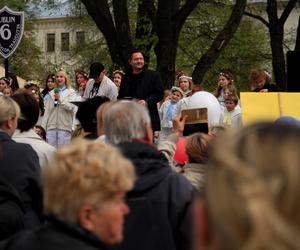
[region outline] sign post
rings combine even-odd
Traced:
[[[24,27],[24,12],[17,12],[10,9],[6,6],[0,10],[0,53],[4,58],[5,74],[6,78],[8,74],[8,59],[10,55],[12,55],[18,46],[20,42],[23,35]]]

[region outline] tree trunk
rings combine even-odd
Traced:
[[[225,25],[223,29],[217,36],[214,40],[211,46],[208,50],[200,59],[197,63],[194,70],[192,75],[194,83],[201,84],[206,72],[211,66],[218,58],[235,33],[242,19],[243,13],[245,9],[247,2],[246,0],[237,0],[234,7],[230,17],[228,21]]]
[[[278,16],[278,9],[276,0],[267,0],[267,12],[269,20],[269,28],[271,44],[272,55],[272,59],[273,73],[275,78],[275,82],[277,86],[278,86],[280,90],[285,91],[287,87],[287,78],[286,65],[284,51],[283,47],[284,31],[284,25],[288,17],[295,6],[298,0],[290,0],[285,7],[279,19]]]
[[[248,13],[244,13],[247,15],[256,19],[260,21],[267,26],[270,34],[270,42],[272,53],[272,60],[273,72],[276,84],[282,91],[286,90],[287,84],[287,74],[286,69],[285,56],[283,47],[284,33],[284,25],[287,19],[291,12],[295,7],[298,0],[289,0],[281,14],[280,18],[278,18],[278,9],[276,0],[267,0],[267,11],[269,22],[265,20],[260,16],[254,14]],[[297,43],[300,48],[299,28],[298,24],[298,32],[295,51],[297,47]]]
[[[89,15],[90,15],[99,29],[102,33],[106,40],[109,50],[111,58],[114,64],[125,68],[128,63],[128,59],[129,51],[133,48],[132,43],[130,32],[129,22],[127,8],[127,0],[114,0],[113,3],[115,17],[114,21],[110,12],[110,8],[106,0],[80,0],[85,6]]]
[[[161,74],[162,80],[165,86],[168,90],[174,83],[175,77],[175,71],[176,59],[179,36],[183,26],[186,20],[189,15],[196,7],[201,0],[187,0],[185,4],[180,7],[180,0],[159,0],[158,5],[156,20],[156,27],[158,39],[158,42],[155,48],[155,53],[157,57],[157,69]]]
[[[297,31],[297,35],[296,39],[295,48],[294,50],[296,51],[300,51],[300,16],[299,14],[298,24]]]
[[[277,15],[277,5],[276,1],[272,0],[268,0],[267,11],[268,16],[269,20],[269,27],[270,39],[272,54],[272,60],[273,72],[275,80],[276,85],[283,91],[286,89],[287,81],[286,73],[285,60],[283,48],[284,28],[282,24],[279,21],[279,19]]]
[[[140,0],[138,4],[137,17],[136,33],[135,40],[136,47],[138,47],[144,54],[144,56],[145,64],[149,64],[150,58],[150,52],[153,46],[155,39],[155,10],[154,1],[152,0]]]
[[[170,88],[174,84],[175,66],[176,55],[178,42],[178,36],[175,28],[176,24],[176,20],[174,20],[174,14],[178,11],[179,5],[179,0],[162,0],[158,2],[157,18],[157,34],[159,40],[155,48],[155,52],[157,57],[157,69],[161,74],[163,82],[166,88]]]

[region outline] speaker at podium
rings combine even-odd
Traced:
[[[287,91],[290,92],[300,92],[300,51],[288,51],[287,54]]]

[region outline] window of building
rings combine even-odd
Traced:
[[[79,31],[81,32],[76,32],[76,44],[77,46],[81,46],[85,44],[85,32],[83,31]]]
[[[47,36],[47,52],[54,52],[55,50],[55,33],[48,33]]]
[[[69,33],[61,33],[61,50],[64,51],[69,51],[70,40],[69,37]]]

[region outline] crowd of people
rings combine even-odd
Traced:
[[[119,70],[114,71],[111,80],[107,77],[104,65],[98,62],[91,64],[89,75],[81,70],[76,72],[75,91],[65,70],[61,70],[47,76],[45,89],[41,90],[36,80],[27,82],[24,88],[7,95],[3,92],[11,83],[5,78],[0,79],[0,139],[0,250],[75,249],[168,250],[217,249],[299,249],[299,244],[297,195],[299,190],[298,175],[300,136],[300,121],[291,117],[282,117],[275,122],[259,123],[242,127],[241,105],[231,72],[221,72],[214,93],[221,112],[218,126],[207,124],[207,128],[183,137],[188,117],[181,112],[190,98],[197,92],[202,91],[201,86],[193,83],[192,78],[182,71],[177,74],[177,84],[165,92],[159,73],[145,68],[143,54],[139,51],[133,51],[129,57],[130,70],[126,72]],[[264,70],[256,70],[250,73],[251,91],[278,91],[270,81],[270,75]]]

